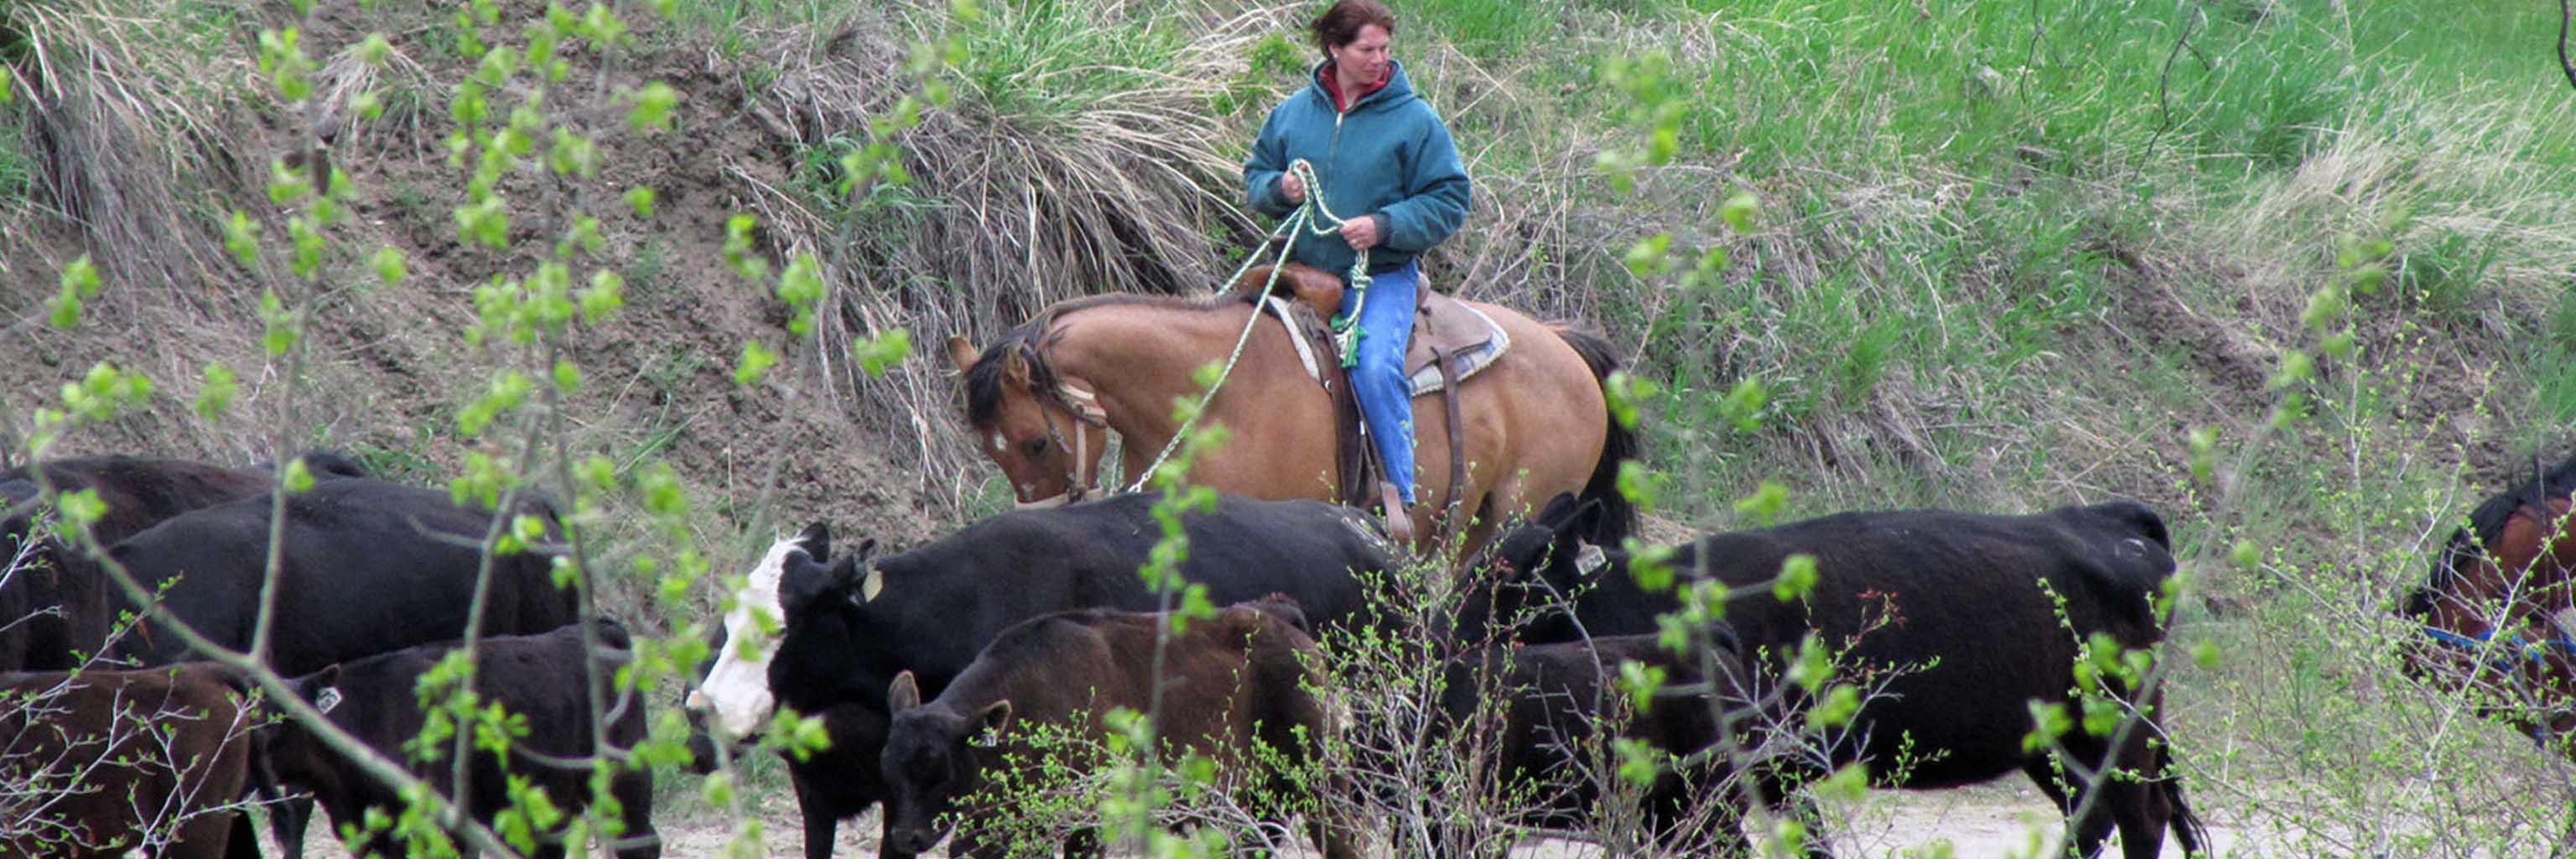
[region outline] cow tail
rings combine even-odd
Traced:
[[[2186,856],[2208,856],[2210,838],[2202,823],[2191,809],[2185,799],[2180,778],[2169,773],[2161,781],[2159,788],[2165,792],[2172,810],[2169,825],[2173,834]]]
[[[1581,494],[1582,499],[1599,501],[1604,514],[1587,540],[1597,545],[1616,547],[1636,529],[1637,515],[1635,508],[1619,490],[1618,479],[1621,462],[1640,456],[1641,442],[1635,430],[1623,425],[1605,408],[1606,428],[1602,452],[1590,477]],[[1603,389],[1606,400],[1608,377],[1622,368],[1622,362],[1609,342],[1598,335],[1563,325],[1550,325],[1551,329],[1580,355]]]

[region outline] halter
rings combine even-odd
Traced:
[[[2428,625],[2421,629],[2427,637],[2440,644],[2472,651],[2483,649],[2499,641],[2506,647],[2489,658],[2488,665],[2501,671],[2517,668],[2517,660],[2536,664],[2543,663],[2551,651],[2576,657],[2576,639],[2563,634],[2535,640],[2527,640],[2519,633],[2509,633],[2499,639],[2492,630],[2470,637]]]
[[[1041,509],[1057,507],[1083,500],[1093,488],[1092,464],[1086,456],[1088,427],[1096,426],[1106,429],[1106,414],[1093,393],[1059,382],[1054,393],[1058,404],[1075,417],[1073,442],[1067,442],[1053,414],[1045,414],[1048,437],[1056,447],[1066,452],[1071,463],[1067,476],[1068,488],[1062,493],[1033,501],[1016,502],[1017,509]]]

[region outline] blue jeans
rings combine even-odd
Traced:
[[[1403,366],[1415,314],[1420,275],[1417,265],[1409,262],[1401,268],[1373,275],[1360,314],[1356,364],[1351,371],[1354,393],[1389,482],[1395,486],[1405,504],[1414,504],[1414,445],[1410,383]],[[1347,316],[1361,291],[1345,291],[1340,313]]]

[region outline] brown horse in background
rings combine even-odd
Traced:
[[[952,359],[964,374],[968,420],[977,447],[1002,467],[1023,507],[1076,500],[1089,491],[1106,448],[1106,429],[1122,436],[1124,474],[1139,478],[1179,430],[1173,402],[1202,390],[1192,375],[1204,365],[1225,362],[1255,309],[1252,297],[1231,293],[1206,299],[1120,294],[1087,297],[1054,304],[980,351],[960,337],[948,341]],[[1634,435],[1609,417],[1601,381],[1619,365],[1606,342],[1594,335],[1543,324],[1508,308],[1466,301],[1501,325],[1514,345],[1490,366],[1461,383],[1459,400],[1468,473],[1457,498],[1448,498],[1448,419],[1438,397],[1413,399],[1419,475],[1415,520],[1440,523],[1416,532],[1425,544],[1459,534],[1472,551],[1502,522],[1563,491],[1602,501],[1611,511],[1592,541],[1615,545],[1633,527],[1634,513],[1616,489],[1617,464],[1637,450]],[[1231,428],[1233,440],[1192,469],[1193,482],[1223,491],[1268,499],[1335,499],[1337,432],[1332,397],[1304,372],[1285,327],[1270,319],[1255,326],[1236,366],[1199,420]]]
[[[2576,731],[2576,515],[2576,458],[2486,500],[2470,514],[2469,526],[2455,531],[2436,558],[2428,584],[2409,595],[2403,611],[2423,625],[2424,635],[2404,650],[2409,672],[2447,687],[2475,689],[2485,694],[2481,710],[2512,719],[2541,743]]]

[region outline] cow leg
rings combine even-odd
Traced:
[[[1086,827],[1070,832],[1063,843],[1063,856],[1067,859],[1091,859],[1104,855],[1100,837],[1097,828]]]
[[[803,778],[799,777],[791,769],[791,784],[798,802],[803,825],[805,859],[831,859],[837,830],[837,821],[821,798],[813,795]]]
[[[309,795],[297,795],[282,787],[262,788],[261,793],[269,793],[282,798],[268,806],[271,828],[281,847],[281,852],[288,857],[300,857],[304,855],[304,841],[315,806]]]
[[[2049,756],[2042,756],[2025,765],[2025,772],[2065,815],[2070,815],[2085,802],[2087,787],[2079,783],[2060,784],[2060,775]],[[2073,821],[2072,854],[2088,859],[2098,856],[2114,825],[2114,818],[2098,807],[2091,810],[2084,819]],[[2065,753],[2073,760],[2099,763],[2102,759],[2097,743],[2071,742]],[[2102,796],[2105,801],[2117,799],[2117,793]]]
[[[1806,831],[1803,854],[1808,859],[1833,859],[1829,841],[1823,825],[1823,815],[1811,797],[1799,790],[1799,786],[1826,776],[1821,768],[1801,763],[1764,767],[1758,776],[1757,784],[1765,806],[1775,815],[1787,816],[1800,822]]]
[[[624,773],[611,788],[621,808],[625,832],[618,840],[631,846],[617,847],[614,852],[617,859],[659,859],[662,853],[662,845],[651,820],[652,782],[649,770]]]
[[[230,834],[223,856],[227,859],[261,859],[261,849],[256,826],[248,812],[238,811],[232,814],[233,819],[230,825]],[[300,854],[289,854],[289,859],[300,859]]]

